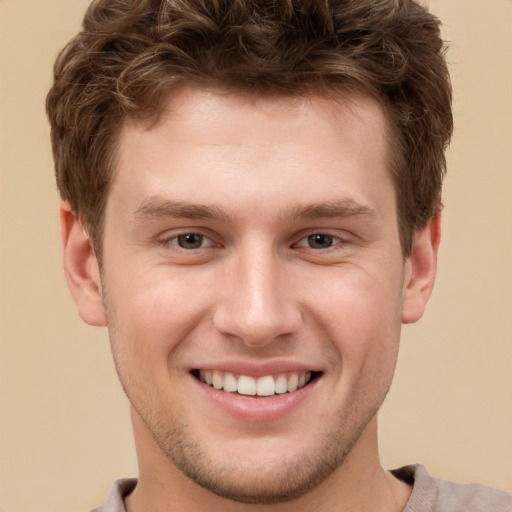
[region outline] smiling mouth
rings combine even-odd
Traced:
[[[300,372],[289,372],[273,375],[269,375],[258,377],[254,377],[246,375],[239,375],[229,372],[214,370],[196,370],[191,373],[203,383],[218,390],[222,390],[231,393],[237,393],[241,395],[266,397],[280,394],[291,393],[311,383],[321,373],[308,371]]]

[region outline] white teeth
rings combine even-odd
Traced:
[[[249,376],[242,375],[238,379],[238,393],[245,395],[256,395],[257,391],[257,385],[255,379]]]
[[[276,379],[275,384],[275,393],[280,394],[286,393],[288,391],[287,388],[287,379],[285,375],[281,375]]]
[[[252,396],[256,395],[261,396],[271,396],[275,394],[283,394],[287,392],[293,392],[302,387],[310,381],[312,376],[311,372],[288,373],[288,375],[280,374],[277,377],[269,375],[258,378],[245,375],[236,376],[232,373],[219,371],[202,370],[198,372],[200,381],[209,385],[218,390],[223,390],[227,392],[238,392],[239,394]]]
[[[298,386],[298,375],[296,374],[292,374],[292,375],[288,380],[287,388],[288,392],[292,392],[296,390]]]
[[[274,395],[275,385],[274,378],[271,376],[265,376],[258,379],[257,384],[257,396],[269,396]]]
[[[212,382],[213,386],[215,389],[219,389],[223,388],[223,378],[222,374],[218,371],[214,371],[212,377]]]
[[[237,392],[238,389],[237,384],[237,380],[235,376],[231,373],[225,373],[224,378],[224,385],[223,387],[224,391],[231,392]]]

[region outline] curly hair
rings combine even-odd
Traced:
[[[442,181],[446,170],[445,151],[452,133],[451,88],[439,20],[414,0],[94,0],[85,14],[83,28],[60,53],[54,67],[54,83],[47,98],[57,182],[62,198],[68,201],[92,238],[98,257],[101,253],[104,208],[115,166],[116,147],[123,121],[129,117],[155,118],[164,100],[176,86],[186,83],[237,90],[257,94],[274,92],[290,95],[300,95],[315,90],[338,94],[355,91],[373,95],[382,105],[390,127],[391,161],[389,165],[395,185],[401,242],[404,255],[409,255],[414,233],[425,225],[440,209]]]

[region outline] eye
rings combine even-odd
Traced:
[[[342,242],[340,238],[326,233],[314,233],[300,240],[298,244],[295,245],[298,247],[308,247],[314,249],[327,249],[333,246]]]
[[[191,250],[197,249],[210,246],[213,243],[208,238],[201,234],[197,233],[185,233],[174,237],[170,239],[170,243],[184,249]]]

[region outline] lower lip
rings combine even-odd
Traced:
[[[316,388],[321,377],[319,376],[305,386],[293,392],[289,392],[282,394],[276,394],[267,397],[249,396],[218,390],[204,383],[193,377],[194,381],[208,401],[212,403],[228,414],[238,419],[250,422],[265,422],[274,421],[289,414],[298,409],[301,403],[308,398],[312,391]]]

